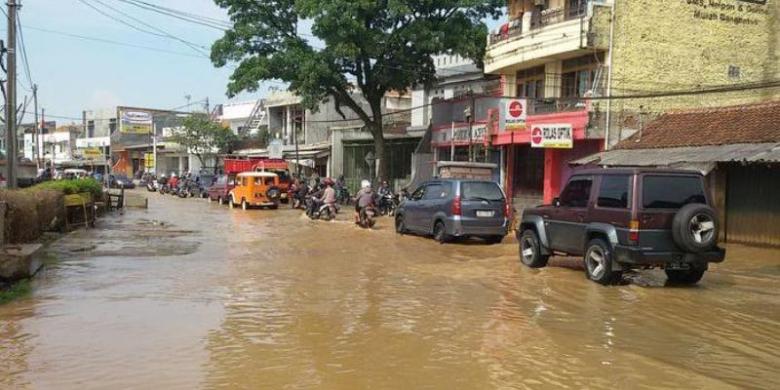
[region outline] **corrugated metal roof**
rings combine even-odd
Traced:
[[[583,165],[594,164],[604,166],[678,166],[688,164],[701,164],[721,162],[739,162],[743,161],[752,162],[764,161],[769,162],[780,162],[780,143],[760,143],[758,144],[738,144],[706,146],[646,149],[619,149],[602,152],[580,159],[571,162],[572,165]]]

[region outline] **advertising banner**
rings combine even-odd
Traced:
[[[131,111],[124,111],[120,112],[120,132],[128,134],[152,134],[153,122],[152,114],[150,112],[133,110]]]
[[[505,105],[504,126],[504,131],[521,131],[526,129],[527,109],[527,101],[524,99],[511,99],[506,101]]]
[[[542,125],[534,126],[531,133],[531,146],[534,148],[554,148],[569,149],[573,148],[573,133],[571,124],[546,124]]]

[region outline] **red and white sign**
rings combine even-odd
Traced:
[[[542,125],[534,126],[531,131],[531,146],[534,148],[556,148],[569,149],[573,148],[573,133],[571,124],[546,124]]]
[[[527,107],[525,99],[512,99],[507,101],[505,106],[504,127],[504,131],[513,131],[524,130],[526,129]]]

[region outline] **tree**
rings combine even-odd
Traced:
[[[376,157],[379,161],[379,177],[385,177],[387,172],[383,131],[382,99],[388,91],[405,91],[416,84],[431,85],[435,80],[435,67],[431,56],[444,53],[456,54],[482,64],[487,33],[483,19],[488,16],[498,19],[505,2],[501,0],[272,0],[257,1],[235,0],[215,0],[216,4],[227,10],[233,25],[211,48],[211,60],[218,68],[232,62],[240,63],[231,76],[226,90],[231,97],[243,91],[256,91],[263,80],[279,79],[289,83],[289,89],[299,94],[307,108],[314,108],[321,102],[334,98],[337,111],[345,118],[341,108],[346,106],[360,118],[373,137]],[[311,22],[312,32],[325,46],[317,47],[300,33],[298,26],[301,21]],[[351,94],[357,89],[368,104],[367,110]]]
[[[193,114],[182,120],[182,127],[174,132],[170,140],[181,145],[197,157],[200,162],[201,166],[205,166],[203,156],[209,154],[224,154],[232,152],[233,147],[237,141],[237,136],[228,128],[223,127],[219,124],[214,122],[205,114]]]

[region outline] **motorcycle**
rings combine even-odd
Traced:
[[[365,207],[360,211],[358,224],[360,227],[368,229],[373,228],[376,222],[375,217],[377,215],[377,211],[374,207],[368,206],[370,207]]]
[[[334,219],[339,210],[337,205],[331,206],[324,204],[320,201],[310,196],[306,197],[306,214],[310,219],[314,220],[318,219],[328,221]]]
[[[341,188],[336,188],[336,191],[337,203],[341,205],[348,205],[350,204],[352,200],[349,191],[346,187],[339,187]]]
[[[158,181],[156,180],[149,180],[146,185],[148,193],[149,192],[157,192],[159,188],[158,185]]]
[[[394,216],[397,209],[400,203],[399,196],[390,192],[388,192],[379,197],[379,214],[384,215]]]

